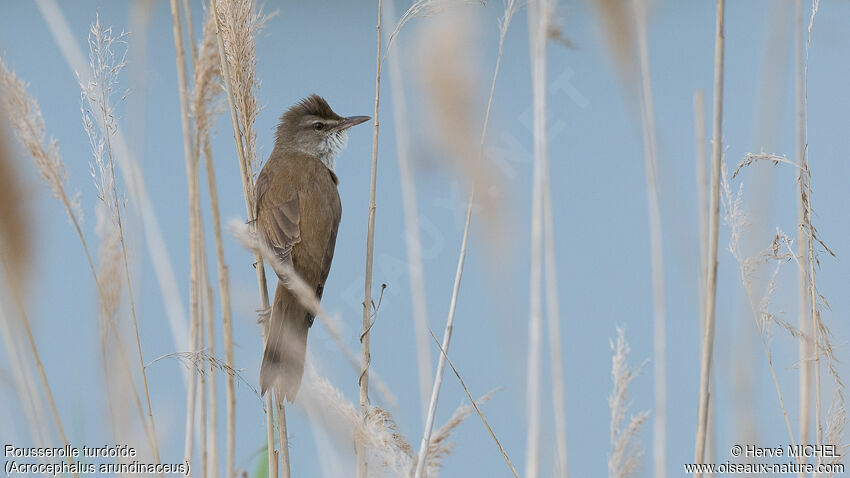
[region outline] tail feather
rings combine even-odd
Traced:
[[[307,336],[309,328],[306,311],[297,300],[283,285],[279,283],[276,291],[270,319],[269,329],[260,372],[260,383],[262,395],[273,386],[278,397],[293,402],[300,387],[304,369]]]

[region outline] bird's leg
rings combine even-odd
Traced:
[[[256,311],[258,314],[258,318],[257,323],[261,324],[265,323],[269,321],[271,314],[272,310],[271,306],[267,308],[263,309],[257,309]]]

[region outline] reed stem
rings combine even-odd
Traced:
[[[371,292],[373,269],[374,241],[378,152],[380,93],[382,58],[382,0],[378,0],[377,19],[377,51],[373,131],[372,156],[370,182],[370,196],[368,218],[365,274],[362,327],[361,338],[361,367],[359,381],[360,392],[359,397],[360,413],[365,421],[370,406],[369,391],[370,338],[372,301]],[[357,478],[367,478],[367,469],[366,450],[364,444],[358,442],[356,446],[357,454]]]
[[[715,307],[717,283],[717,263],[720,187],[720,172],[723,153],[722,146],[723,82],[724,56],[724,24],[725,0],[718,0],[716,25],[713,104],[712,164],[710,206],[709,213],[709,227],[706,287],[702,347],[698,417],[695,453],[695,463],[700,464],[704,463],[710,398],[710,387],[715,328]],[[703,473],[697,472],[694,477],[700,478]]]

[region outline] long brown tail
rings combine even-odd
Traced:
[[[307,319],[308,313],[298,302],[296,298],[282,284],[278,283],[271,314],[269,330],[260,371],[260,379],[261,391],[263,396],[269,388],[274,387],[278,397],[293,402],[300,387],[304,369],[307,336],[309,328]]]

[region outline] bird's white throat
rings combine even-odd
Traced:
[[[343,130],[338,132],[332,133],[326,136],[324,140],[319,145],[319,152],[318,157],[325,166],[332,171],[334,171],[336,157],[339,153],[347,145],[347,131]]]

